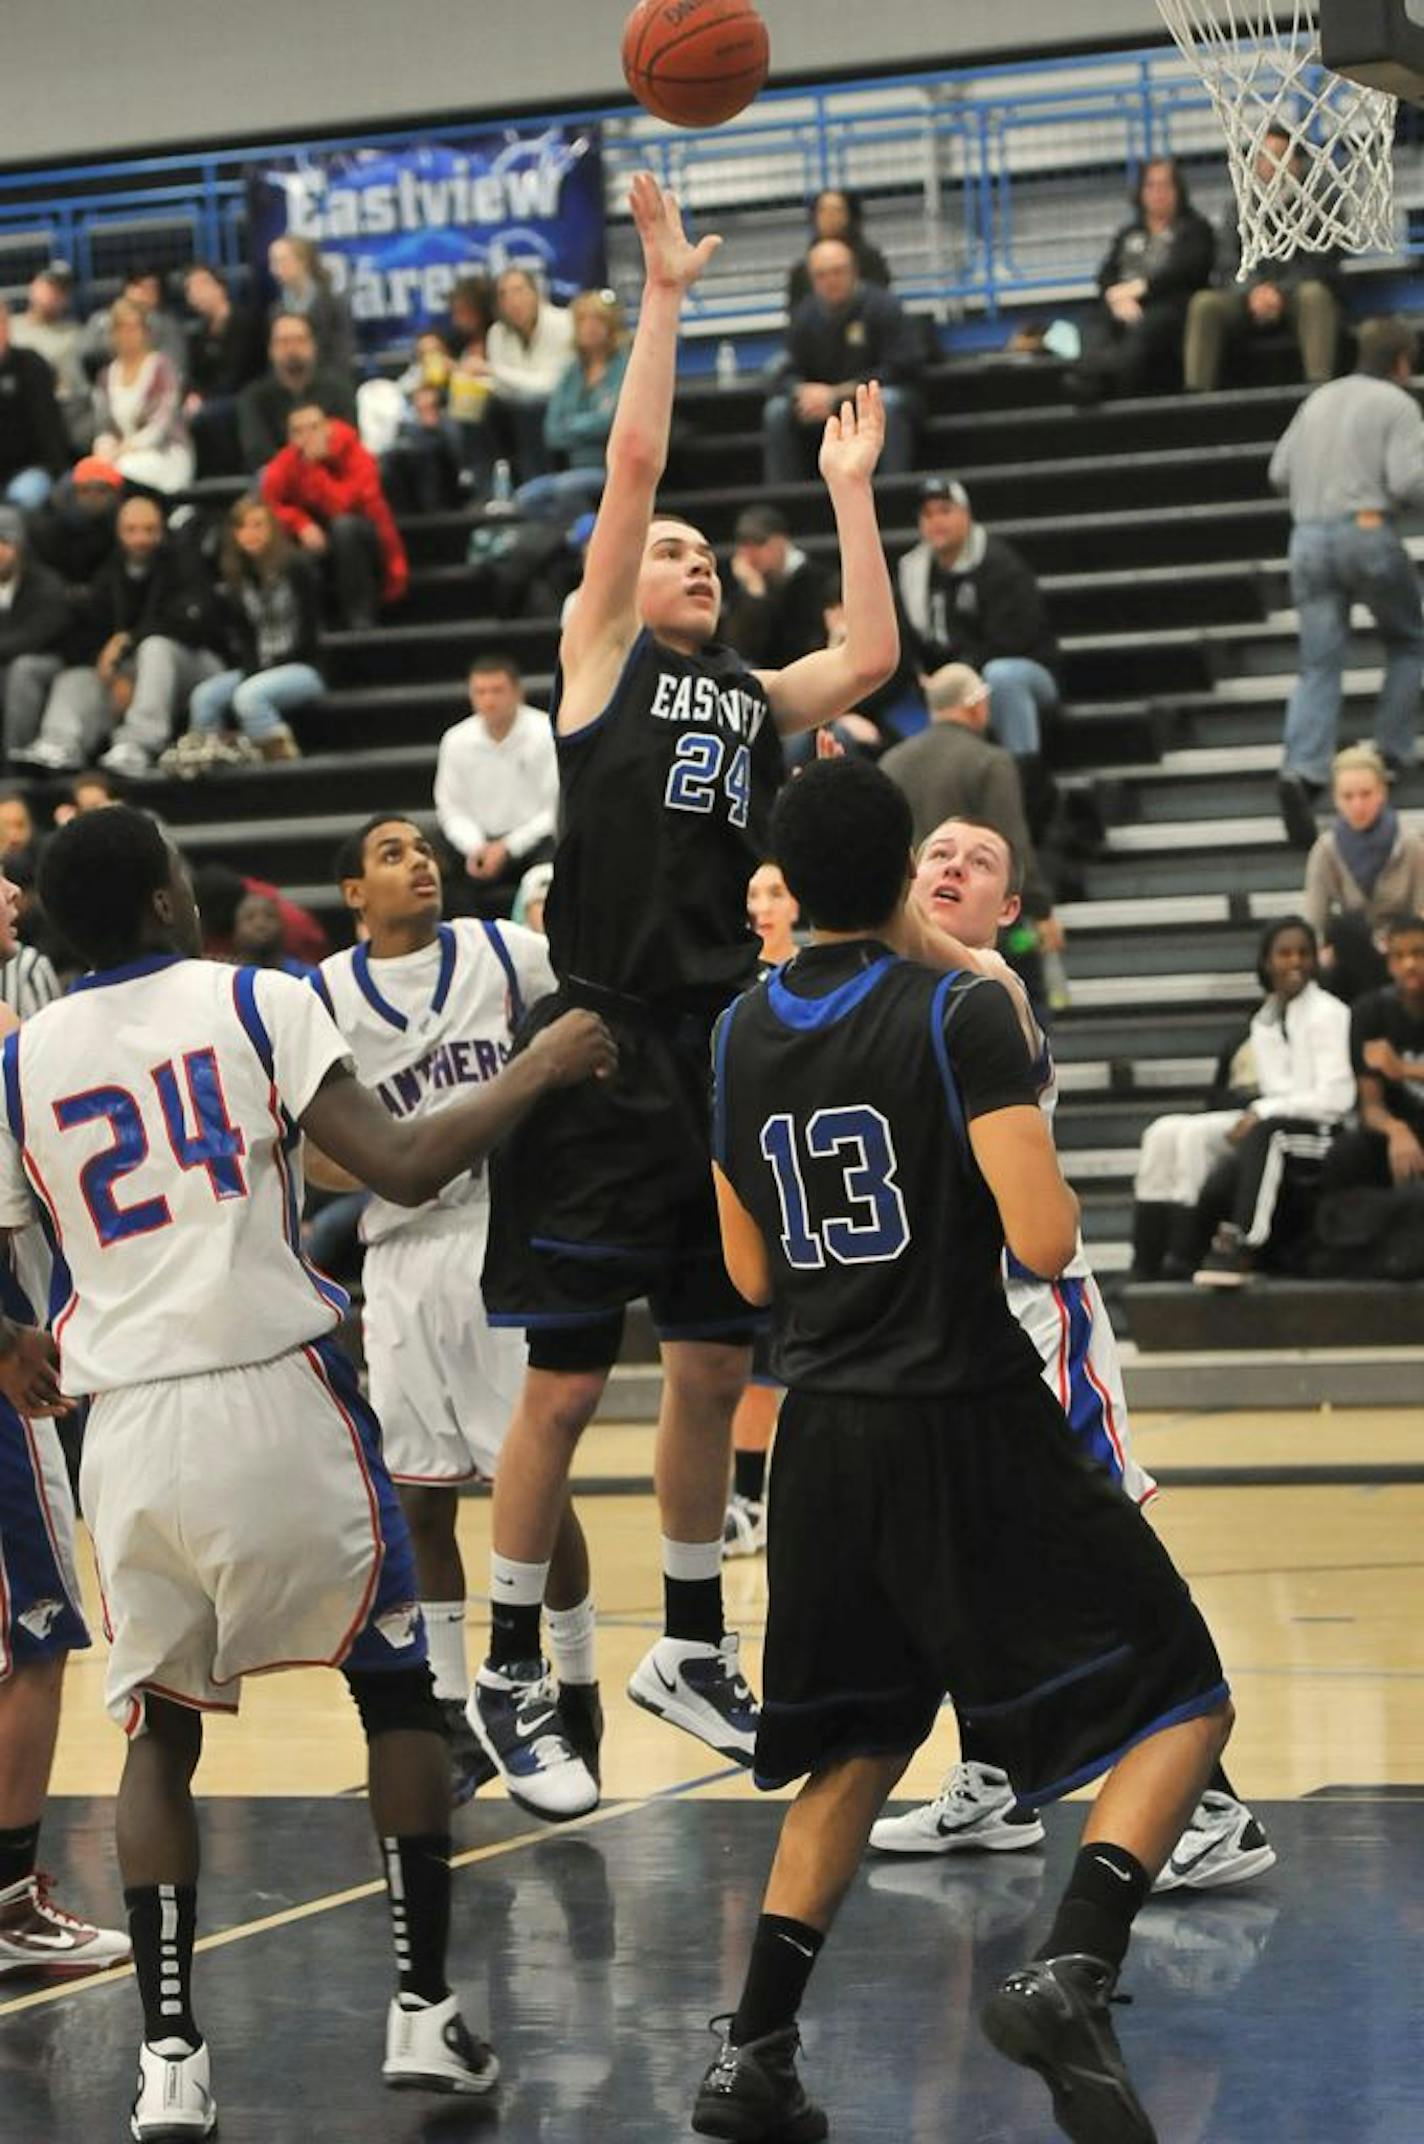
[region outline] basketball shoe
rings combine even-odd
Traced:
[[[212,2135],[217,2123],[217,2105],[211,2090],[209,2049],[204,2041],[194,2050],[181,2040],[163,2040],[156,2045],[140,2044],[136,2091],[130,2122],[131,2136],[139,2141],[202,2138]]]
[[[1040,1844],[1046,1834],[1036,1811],[1021,1809],[1004,1770],[975,1762],[960,1762],[947,1774],[938,1797],[899,1816],[880,1818],[871,1829],[869,1845],[883,1853],[938,1855],[962,1850],[1017,1851]]]
[[[1031,1961],[1006,1977],[982,2010],[982,2026],[992,2045],[1010,2060],[1035,2071],[1048,2086],[1058,2127],[1076,2144],[1157,2144],[1156,2132],[1132,2085],[1109,2013],[1117,1978],[1115,1969],[1100,1959],[1078,1953]]]
[[[582,1761],[597,1786],[601,1784],[601,1745],[604,1729],[604,1719],[598,1683],[560,1682],[557,1705],[568,1741],[575,1755]]]
[[[503,1779],[512,1800],[530,1812],[551,1822],[568,1821],[596,1808],[600,1789],[585,1764],[575,1752],[557,1708],[554,1687],[545,1661],[534,1660],[499,1669],[486,1664],[479,1671],[466,1708],[466,1719],[483,1749]]]
[[[1152,1887],[1155,1895],[1179,1889],[1209,1890],[1248,1882],[1273,1867],[1277,1857],[1259,1822],[1243,1804],[1220,1790],[1205,1791],[1170,1857]]]
[[[501,2070],[494,2049],[471,2033],[461,2016],[457,1998],[452,1992],[439,2003],[407,2006],[407,1998],[393,1997],[388,2013],[383,2080],[391,2089],[415,2089],[452,2094],[485,2094],[493,2089]]]
[[[90,1924],[58,1907],[49,1896],[50,1877],[40,1870],[0,1892],[0,1977],[15,1973],[42,1972],[51,1976],[85,1973],[126,1961],[132,1956],[129,1935]]]
[[[450,1749],[452,1807],[462,1807],[471,1800],[479,1788],[498,1776],[497,1769],[469,1725],[464,1702],[457,1699],[439,1699],[440,1708]]]
[[[695,2133],[735,2144],[815,2144],[830,2134],[826,2113],[807,2097],[795,2065],[801,2040],[794,2024],[737,2047],[730,2040],[731,2016],[712,2020],[712,2029],[727,2028],[719,2054],[704,2074],[695,2099],[691,2126]]]
[[[628,1684],[628,1695],[635,1704],[684,1729],[724,1756],[749,1767],[753,1760],[759,1706],[739,1669],[739,1638],[728,1632],[718,1644],[661,1637],[636,1668]]]
[[[766,1508],[764,1502],[746,1497],[734,1492],[729,1501],[724,1521],[723,1540],[723,1556],[729,1558],[754,1556],[764,1552],[767,1542]]]

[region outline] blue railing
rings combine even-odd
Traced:
[[[644,164],[677,189],[699,223],[718,222],[729,242],[688,308],[690,332],[715,335],[771,328],[780,320],[786,264],[804,240],[804,203],[823,185],[849,185],[866,197],[873,234],[892,258],[897,287],[909,302],[944,319],[976,315],[993,320],[1005,307],[1083,292],[1122,213],[1123,189],[1146,156],[1175,153],[1198,175],[1208,211],[1225,199],[1226,182],[1219,127],[1201,84],[1174,47],[934,72],[765,93],[739,121],[704,134],[668,129],[626,103],[558,115],[558,121],[598,120],[604,125],[612,278],[632,294],[638,261],[624,207],[628,175]],[[267,157],[443,137],[444,125],[0,173],[0,289],[15,288],[52,256],[67,259],[92,302],[102,302],[140,259],[175,268],[196,255],[240,273],[246,266],[246,167]],[[1404,184],[1399,258],[1420,250],[1406,218],[1411,185]],[[1405,180],[1416,174],[1418,150],[1411,150]]]

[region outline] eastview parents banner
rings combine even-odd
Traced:
[[[408,343],[423,328],[441,323],[458,277],[482,270],[492,275],[509,265],[533,266],[549,294],[562,301],[606,281],[605,222],[599,130],[595,127],[552,127],[525,134],[512,127],[410,142],[270,159],[249,170],[250,218],[254,266],[261,275],[271,240],[288,233],[317,243],[336,287],[348,298],[362,343],[370,352]]]

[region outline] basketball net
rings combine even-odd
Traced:
[[[1184,55],[1201,76],[1226,133],[1232,181],[1238,205],[1243,279],[1264,262],[1286,260],[1300,252],[1395,251],[1392,156],[1397,99],[1346,79],[1322,66],[1314,0],[1157,0],[1159,11]],[[1272,128],[1287,132],[1291,147],[1278,161],[1265,142]]]

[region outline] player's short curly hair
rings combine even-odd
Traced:
[[[815,762],[782,790],[773,813],[770,848],[804,916],[823,929],[837,931],[876,930],[893,918],[907,889],[913,826],[910,804],[896,785],[869,761],[847,758]]]
[[[153,894],[169,886],[174,855],[158,823],[147,813],[121,804],[79,815],[52,837],[41,857],[37,886],[40,901],[55,929],[80,958],[95,969],[118,965],[139,953]]]

